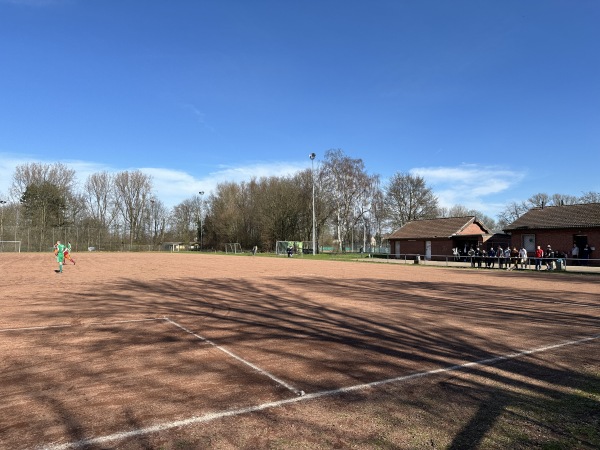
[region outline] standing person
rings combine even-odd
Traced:
[[[504,257],[503,259],[506,266],[506,270],[510,270],[511,266],[510,267],[511,257],[511,251],[510,246],[507,246],[505,250],[504,251]]]
[[[479,252],[479,259],[477,262],[477,268],[481,269],[481,265],[482,263],[486,263],[487,259],[487,251],[486,253],[485,249],[479,249],[478,247],[477,251]]]
[[[471,267],[474,268],[475,266],[475,261],[474,257],[475,255],[475,251],[472,246],[471,247],[468,252],[468,255],[470,259]]]
[[[524,268],[528,267],[528,256],[527,251],[524,247],[520,247],[522,248],[519,251],[519,256],[521,267],[521,269],[526,269]]]
[[[577,265],[577,260],[579,257],[579,248],[575,242],[573,243],[573,247],[571,250],[571,256],[573,260],[573,264],[576,265]]]
[[[68,260],[72,262],[75,266],[75,262],[71,255],[71,244],[69,240],[64,251],[64,255],[65,261]]]
[[[590,260],[592,250],[588,244],[587,243],[582,251],[582,260],[581,264],[587,266],[589,265],[589,258]]]
[[[542,260],[544,253],[540,246],[538,245],[535,252],[535,270],[541,270]]]
[[[506,270],[510,270],[517,269],[518,271],[519,261],[519,254],[520,254],[516,247],[512,247],[514,248],[510,251],[510,262],[511,266]]]
[[[546,259],[547,257],[546,262],[547,270],[550,271],[554,269],[554,252],[549,244],[548,243],[545,255]]]
[[[454,260],[456,262],[460,261],[460,254],[458,248],[458,247],[452,249]]]
[[[488,268],[489,268],[493,269],[494,267],[496,255],[496,253],[493,247],[492,246],[489,250],[488,255]]]
[[[477,268],[481,268],[482,266],[482,261],[485,257],[485,251],[483,251],[478,247],[475,252],[475,259],[477,264]]]
[[[502,269],[503,267],[503,256],[504,256],[502,247],[500,246],[498,246],[496,253],[496,255],[498,259],[498,265],[499,269]]]
[[[559,270],[566,270],[566,264],[567,254],[558,250],[554,253],[555,259],[556,269]]]
[[[62,273],[63,271],[64,256],[64,252],[66,248],[64,244],[62,244],[60,240],[58,240],[55,246],[55,250],[54,252],[56,256],[59,267],[59,273]]]

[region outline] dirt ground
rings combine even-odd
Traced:
[[[574,402],[600,411],[600,391],[586,388],[600,381],[600,277],[596,275],[505,272],[389,264],[183,253],[81,253],[59,273],[52,254],[20,253],[1,258],[0,293],[0,448],[80,448],[165,449],[227,448],[528,448],[567,439],[576,448],[595,448],[600,436],[583,436],[556,425],[553,417],[540,421],[548,402]],[[587,419],[568,417],[555,422],[600,421],[585,409]]]

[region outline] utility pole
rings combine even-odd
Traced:
[[[314,171],[314,160],[316,156],[315,152],[308,155],[311,160],[311,169],[312,191],[312,247],[312,251],[313,255],[316,255],[316,230],[315,207],[315,194]]]

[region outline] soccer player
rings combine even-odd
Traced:
[[[71,244],[69,240],[65,249],[64,252],[65,261],[68,260],[72,262],[75,266],[75,262],[71,255]]]
[[[60,240],[58,240],[55,246],[55,248],[54,252],[56,256],[58,264],[59,264],[59,273],[62,273],[63,271],[64,256],[64,252],[66,248],[64,244],[62,244]]]

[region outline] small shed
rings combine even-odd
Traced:
[[[474,216],[443,218],[416,220],[409,222],[391,234],[388,238],[390,245],[390,253],[398,259],[404,255],[423,255],[426,259],[430,259],[434,256],[448,256],[455,255],[455,248],[460,255],[465,255],[471,247],[481,247],[491,238],[508,243],[509,236],[494,234],[480,221]]]
[[[558,251],[572,257],[572,250],[576,245],[581,252],[587,245],[592,251],[591,258],[600,258],[594,248],[600,243],[600,203],[582,204],[540,207],[531,209],[505,228],[504,231],[511,234],[511,245],[517,247],[524,246],[529,253],[533,255],[538,245],[544,249],[549,245],[554,251]]]
[[[181,242],[165,242],[163,243],[162,244],[162,249],[168,251],[172,252],[186,250],[186,248],[185,243]]]

